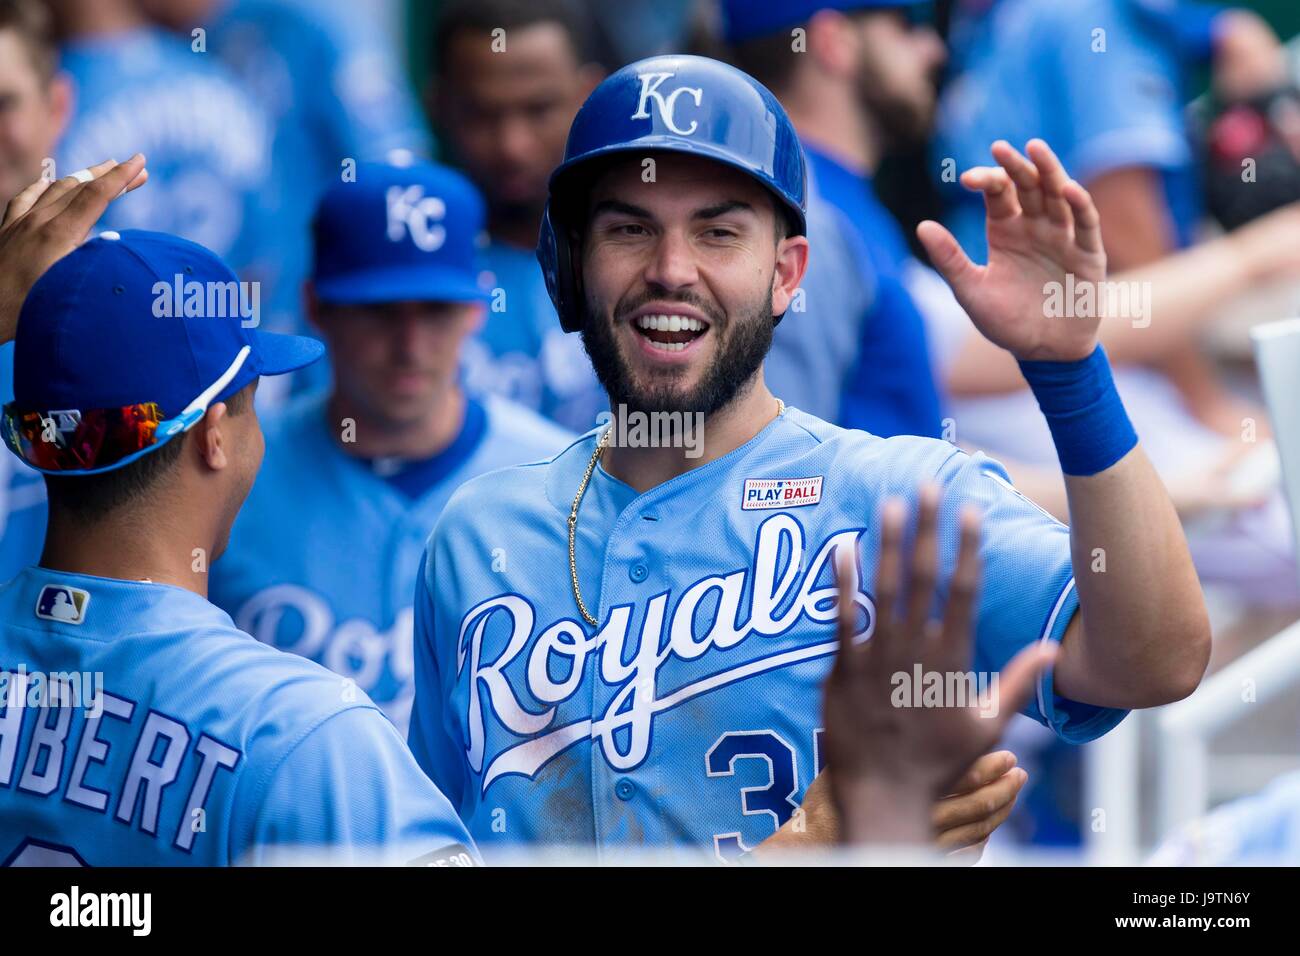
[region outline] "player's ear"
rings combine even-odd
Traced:
[[[480,303],[475,303],[466,308],[465,327],[465,335],[477,335],[481,330],[485,322],[487,309],[485,305]]]
[[[773,315],[783,315],[789,307],[807,270],[809,251],[809,242],[805,236],[788,236],[777,245],[773,280],[772,299]]]
[[[62,139],[73,107],[73,87],[70,76],[60,71],[50,81],[47,97],[49,119],[53,126],[56,139]]]
[[[862,54],[854,42],[856,38],[852,20],[837,10],[821,10],[810,19],[807,26],[807,49],[813,62],[837,78],[851,77],[855,74]]]
[[[218,471],[225,469],[230,463],[228,452],[228,410],[225,402],[218,402],[209,407],[203,417],[193,428],[195,445],[201,460],[208,469]]]

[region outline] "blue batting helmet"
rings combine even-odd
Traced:
[[[792,221],[794,234],[805,234],[807,181],[804,155],[791,121],[773,94],[748,75],[724,63],[699,56],[671,55],[648,58],[624,67],[605,79],[591,94],[578,113],[569,133],[564,161],[552,174],[537,252],[549,292],[565,332],[581,329],[582,304],[573,264],[576,253],[572,238],[579,229],[579,212],[575,199],[580,183],[590,184],[590,175],[580,175],[593,161],[615,155],[667,151],[708,158],[750,175],[773,193]]]

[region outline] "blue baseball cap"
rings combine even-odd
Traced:
[[[878,9],[903,8],[932,3],[934,0],[723,0],[722,13],[724,40],[729,43],[737,43],[764,36],[805,23],[821,10],[852,11]]]
[[[79,421],[82,413],[154,402],[165,417],[148,452],[198,422],[210,404],[226,399],[262,375],[284,374],[308,365],[324,355],[324,344],[309,337],[268,333],[255,328],[261,292],[252,283],[240,283],[233,271],[212,251],[174,235],[141,230],[101,233],[55,263],[32,287],[21,309],[14,347],[14,410],[54,414],[63,421]],[[139,454],[101,468],[59,469],[55,474],[94,473],[120,467]]]
[[[476,249],[485,224],[484,204],[474,186],[465,177],[446,167],[425,162],[407,164],[363,163],[356,168],[356,181],[335,183],[321,198],[313,225],[314,244],[313,285],[320,301],[335,304],[371,304],[402,301],[459,302],[485,301],[491,297],[480,284]]]

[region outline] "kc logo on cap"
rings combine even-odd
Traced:
[[[325,304],[358,306],[400,302],[486,302],[491,296],[479,285],[478,242],[485,218],[484,202],[470,181],[447,167],[421,162],[359,163],[352,178],[335,183],[321,196],[313,222],[314,253],[311,279],[317,299]]]
[[[442,222],[446,215],[446,203],[436,196],[426,196],[420,184],[405,187],[391,185],[386,192],[387,210],[387,235],[392,242],[400,242],[407,234],[418,248],[426,252],[437,251],[446,240],[446,229]]]

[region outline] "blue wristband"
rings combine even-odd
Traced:
[[[1068,475],[1085,476],[1096,474],[1112,466],[1126,455],[1137,443],[1137,436],[1115,387],[1104,350],[1099,344],[1088,358],[1074,362],[1020,361],[1019,366],[1047,421],[1063,472]]]

